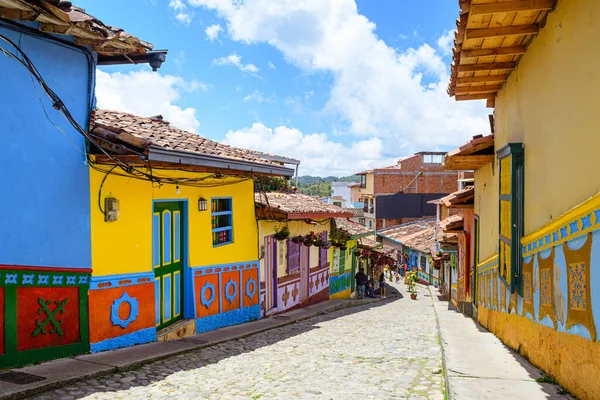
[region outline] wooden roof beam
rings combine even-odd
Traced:
[[[464,84],[482,83],[495,82],[505,82],[508,76],[505,74],[500,74],[498,75],[479,76],[469,77],[461,77],[457,78],[456,85]]]
[[[487,71],[496,70],[511,69],[515,68],[515,62],[504,62],[500,63],[490,63],[474,64],[458,65],[458,72],[470,72]]]
[[[457,94],[465,94],[484,93],[497,92],[501,89],[501,85],[497,84],[499,85],[476,86],[456,87],[455,92]]]
[[[531,25],[519,25],[503,27],[499,27],[478,29],[467,29],[465,37],[466,40],[471,39],[476,39],[496,37],[514,36],[532,34],[539,34],[539,27],[535,24]]]
[[[488,100],[492,98],[496,96],[493,94],[468,94],[458,95],[458,93],[455,97],[456,101],[478,100]]]
[[[470,15],[476,15],[493,14],[526,11],[534,11],[549,10],[554,6],[555,0],[515,0],[517,1],[512,1],[483,4],[471,4],[469,10]]]
[[[524,54],[526,50],[526,46],[512,46],[508,47],[486,48],[476,49],[462,50],[460,54],[461,58],[469,58],[490,56],[501,55],[515,55]]]

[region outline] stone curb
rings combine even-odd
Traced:
[[[316,310],[289,320],[288,322],[284,320],[275,325],[256,329],[252,331],[241,333],[221,339],[213,340],[207,343],[198,344],[182,349],[175,349],[159,355],[152,355],[146,358],[135,361],[122,366],[116,366],[73,358],[62,360],[71,360],[86,363],[90,363],[105,367],[105,369],[98,371],[83,373],[77,376],[73,376],[48,382],[38,386],[32,387],[6,394],[0,394],[0,400],[12,400],[28,398],[38,394],[63,387],[88,379],[98,378],[112,374],[126,371],[138,368],[144,365],[188,352],[210,347],[233,340],[237,340],[270,330],[275,329],[313,318],[317,316],[360,306],[386,301],[397,298],[397,295],[392,295],[385,299],[379,298],[372,299],[367,302],[361,302],[349,299],[337,304],[334,304],[321,310]],[[135,348],[137,346],[132,346],[123,349]],[[184,341],[187,339],[179,339],[183,342],[192,344]],[[179,340],[171,342],[162,342],[167,343],[179,342]],[[278,315],[285,316],[285,313]]]
[[[431,286],[427,286],[428,289],[431,296],[432,304],[436,318],[436,325],[441,348],[442,352],[442,367],[444,375],[445,389],[445,397],[447,400],[451,400],[451,393],[446,360],[446,353],[439,320],[438,314],[434,302],[435,304],[434,296],[438,296],[432,291]]]

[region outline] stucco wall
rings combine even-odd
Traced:
[[[498,243],[498,179],[496,167],[491,162],[475,172],[475,197],[474,201],[475,207],[475,214],[479,216],[480,231],[479,256],[479,260],[482,261],[497,253]]]
[[[0,199],[0,207],[3,211],[0,221],[0,264],[11,264],[31,266],[90,268],[89,178],[85,161],[85,147],[83,138],[52,105],[40,87],[34,88],[31,75],[22,65],[7,57],[3,57],[0,66],[0,118],[2,125],[0,132],[0,168],[6,193]],[[26,34],[22,34],[0,27],[0,33],[20,45],[49,85],[61,98],[81,126],[87,127],[91,97],[87,90],[93,90],[94,69],[90,70],[87,57],[81,50],[59,45],[55,42]],[[64,135],[49,121],[40,102],[45,108],[51,121],[62,130]],[[7,44],[3,43],[9,51],[17,52]]]
[[[576,1],[560,0],[554,11],[549,14],[546,24],[532,43],[516,69],[496,99],[496,150],[509,142],[523,142],[525,151],[525,235],[539,228],[596,193],[600,187],[600,174],[594,172],[600,165],[598,154],[600,139],[596,117],[600,87],[600,49],[592,44],[600,41],[600,21],[596,18],[600,13],[600,1]]]

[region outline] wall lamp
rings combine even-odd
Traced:
[[[198,211],[206,211],[207,209],[207,200],[201,197],[198,201]]]

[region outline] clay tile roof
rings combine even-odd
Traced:
[[[350,217],[353,215],[345,209],[337,206],[325,203],[314,197],[298,193],[275,192],[255,193],[255,202],[262,208],[269,208],[287,214],[289,219],[320,218]]]
[[[462,229],[464,222],[463,217],[460,215],[453,215],[446,218],[439,223],[440,227],[445,231]]]
[[[390,254],[394,253],[396,249],[392,247],[387,245],[383,245],[370,237],[367,237],[359,239],[359,246],[363,248],[371,249],[383,254]]]
[[[398,242],[407,247],[426,253],[431,253],[431,248],[435,246],[435,220],[431,219],[413,223],[409,223],[390,228],[379,232],[378,235]]]
[[[352,213],[354,217],[363,217],[364,215],[364,209],[362,208],[343,208],[347,211]]]
[[[127,133],[144,142],[138,150],[143,151],[151,147],[155,147],[184,152],[208,155],[268,165],[276,165],[277,162],[264,159],[259,156],[260,153],[239,148],[232,147],[171,126],[168,121],[163,120],[162,116],[142,117],[127,113],[107,110],[96,110],[92,133],[96,133],[96,127],[116,133]]]
[[[392,240],[402,242],[401,238],[405,238],[409,236],[422,231],[429,228],[435,227],[436,223],[434,219],[425,219],[423,220],[410,222],[388,228],[378,231],[378,236],[384,237]]]
[[[452,193],[440,199],[439,200],[447,207],[462,205],[473,205],[474,201],[475,187],[473,186],[467,186],[467,187],[458,191]]]
[[[374,230],[369,229],[363,225],[343,218],[336,218],[335,221],[338,228],[342,228],[349,232],[350,234],[354,236],[372,233],[374,233]]]
[[[108,56],[121,55],[127,55],[131,56],[144,54],[153,48],[152,44],[141,40],[119,28],[107,25],[98,19],[86,13],[84,9],[73,5],[70,1],[54,0],[0,0],[0,16],[7,19],[28,22],[39,22],[39,30],[53,34],[73,36],[75,44],[83,46],[89,46],[99,54]]]

